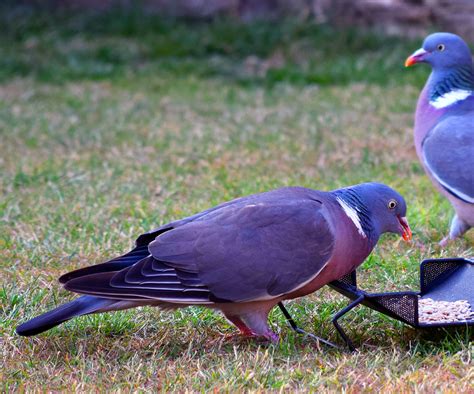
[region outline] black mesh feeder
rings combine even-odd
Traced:
[[[466,327],[474,325],[474,260],[461,258],[425,259],[420,266],[420,291],[412,291],[377,293],[370,293],[357,287],[356,270],[336,281],[329,283],[330,287],[352,300],[352,302],[333,316],[332,321],[335,327],[351,351],[356,349],[338,322],[339,319],[355,307],[361,304],[418,329],[427,329],[445,327],[462,326]],[[446,303],[464,303],[466,307],[462,306],[465,313],[456,319],[447,319],[442,316],[430,316],[430,304],[438,305],[442,304],[455,305]],[[329,346],[338,347],[332,343],[308,333],[298,327],[281,302],[279,306],[292,328],[296,331],[312,337]]]

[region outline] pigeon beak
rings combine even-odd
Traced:
[[[412,239],[412,232],[410,228],[407,220],[406,217],[403,217],[399,216],[398,219],[401,226],[401,232],[402,238],[406,241],[408,241]]]
[[[428,53],[427,51],[422,48],[420,48],[407,58],[405,62],[405,67],[409,67],[424,60],[423,56]]]

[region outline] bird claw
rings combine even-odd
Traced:
[[[264,339],[265,338],[271,342],[274,343],[278,343],[280,338],[279,339],[279,335],[273,332],[271,332],[265,335],[264,334]]]

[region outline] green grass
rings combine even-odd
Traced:
[[[362,287],[375,291],[416,289],[420,260],[430,257],[473,255],[472,233],[441,251],[435,244],[446,234],[452,212],[448,203],[435,192],[418,163],[412,142],[411,127],[416,98],[429,71],[425,68],[403,70],[403,61],[420,43],[354,31],[334,31],[327,27],[301,23],[235,25],[228,21],[183,24],[137,13],[92,15],[48,14],[26,8],[2,7],[0,22],[5,32],[0,38],[0,235],[2,287],[0,291],[0,390],[193,390],[261,390],[432,391],[452,390],[460,393],[474,389],[472,330],[429,333],[419,332],[365,308],[358,308],[342,322],[360,349],[355,355],[326,349],[290,331],[277,309],[271,315],[272,325],[282,338],[278,345],[224,338],[237,331],[217,314],[197,307],[174,312],[149,308],[78,318],[35,338],[20,338],[13,332],[17,324],[73,297],[55,281],[61,273],[109,258],[127,250],[139,234],[168,221],[191,214],[231,198],[284,185],[301,185],[324,190],[374,179],[396,187],[410,203],[408,215],[416,241],[406,245],[393,236],[385,236],[359,272]],[[330,316],[348,302],[327,288],[288,304],[300,326],[330,340],[340,341],[330,324]]]

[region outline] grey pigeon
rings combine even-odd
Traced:
[[[421,163],[432,182],[444,196],[448,198],[456,213],[452,220],[449,234],[439,243],[444,247],[449,240],[462,236],[469,228],[474,227],[474,69],[469,47],[459,36],[449,33],[433,33],[424,40],[423,46],[408,57],[405,64],[407,67],[421,62],[430,64],[433,70],[419,97],[415,117],[414,138],[416,150]]]
[[[63,275],[59,280],[67,290],[84,295],[71,302],[33,319],[17,327],[17,333],[26,336],[38,334],[76,316],[148,305],[171,308],[200,305],[220,310],[244,335],[264,337],[275,341],[279,337],[270,330],[267,322],[269,311],[280,301],[307,295],[350,272],[362,263],[376,245],[381,234],[388,232],[400,234],[406,240],[411,239],[411,232],[406,219],[406,204],[402,196],[386,185],[374,183],[366,183],[328,192],[318,191],[301,187],[288,187],[236,199],[189,217],[166,224],[139,237],[133,250],[122,256],[104,263],[83,268]]]

